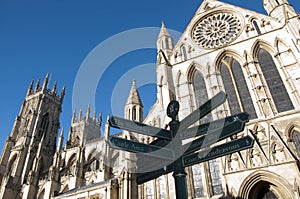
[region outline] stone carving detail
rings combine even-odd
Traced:
[[[201,47],[210,49],[213,48],[217,48],[230,43],[236,38],[241,30],[241,22],[235,14],[231,13],[221,12],[223,13],[215,13],[212,15],[207,16],[199,20],[195,25],[192,30],[192,39]]]

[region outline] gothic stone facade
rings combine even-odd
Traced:
[[[125,118],[139,121],[162,128],[167,128],[170,119],[166,117],[166,107],[173,98],[180,102],[179,120],[183,118],[221,90],[228,94],[227,101],[198,123],[214,120],[245,111],[252,115],[243,132],[235,137],[251,136],[255,141],[253,148],[186,168],[187,176],[187,191],[190,198],[221,198],[226,196],[240,198],[299,198],[300,188],[299,162],[300,154],[300,31],[300,17],[287,0],[263,0],[263,4],[268,16],[215,0],[204,0],[175,45],[171,36],[163,23],[157,42],[157,100],[149,112],[146,118],[142,119],[143,106],[134,81],[124,111]],[[89,108],[83,118],[81,110],[78,117],[74,114],[66,144],[62,147],[63,133],[58,139],[58,147],[55,146],[59,125],[59,118],[64,91],[59,96],[55,89],[47,90],[47,76],[42,87],[37,84],[34,89],[30,86],[20,112],[16,119],[11,135],[7,139],[0,162],[0,174],[1,182],[0,197],[5,198],[126,198],[175,198],[175,187],[172,174],[167,174],[141,185],[135,183],[135,175],[125,169],[134,164],[136,160],[133,154],[111,149],[105,142],[110,135],[110,125],[106,122],[102,138],[100,137],[101,117],[96,119],[96,113],[91,118]],[[152,137],[143,136],[130,132],[122,132],[116,136],[145,143],[153,141]]]

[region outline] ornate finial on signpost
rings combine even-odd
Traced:
[[[178,115],[179,109],[179,102],[175,100],[173,100],[168,104],[167,111],[167,116],[173,119],[172,120],[172,121],[176,120],[176,116]]]

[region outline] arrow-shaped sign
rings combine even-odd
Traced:
[[[194,123],[202,118],[208,114],[214,109],[218,107],[219,105],[223,104],[226,100],[226,95],[225,93],[221,91],[216,95],[202,105],[196,110],[194,111],[183,119],[180,123],[179,131],[181,131],[187,128]]]
[[[173,151],[169,149],[151,145],[149,145],[133,141],[111,136],[109,139],[109,144],[112,148],[124,150],[130,152],[139,153],[143,153],[147,155],[154,156],[160,158],[174,160],[174,155]]]
[[[239,120],[244,123],[248,122],[250,120],[250,116],[248,113],[244,112],[242,113],[236,114],[234,115],[207,123],[197,126],[189,128],[185,130],[182,130],[181,135],[181,139],[186,139],[191,138],[193,137],[207,134],[211,132],[215,132],[216,130],[217,129],[222,128],[230,123],[235,122],[233,121]]]
[[[203,162],[220,157],[226,155],[253,147],[254,141],[251,137],[247,136],[218,146],[212,147],[214,148],[204,150],[197,153],[192,154],[183,156],[182,160],[184,167],[190,166],[196,164]]]
[[[225,126],[221,129],[216,129],[205,136],[199,138],[188,143],[184,145],[183,144],[183,148],[184,154],[186,154],[199,150],[204,147],[208,146],[222,140],[227,138],[237,133],[241,132],[244,128],[245,123],[244,123],[239,120],[236,121],[231,123]]]
[[[159,128],[152,126],[147,125],[143,123],[125,119],[113,116],[109,118],[109,121],[110,125],[115,128],[131,131],[138,133],[140,133],[146,135],[160,138],[168,140],[171,140],[172,138],[171,132],[167,130]]]

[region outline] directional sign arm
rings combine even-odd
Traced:
[[[226,100],[226,94],[222,91],[216,95],[202,105],[196,110],[182,120],[180,124],[179,131],[185,129],[191,125],[205,116],[220,105],[224,103]]]
[[[226,155],[253,147],[254,141],[250,136],[246,136],[244,137],[236,140],[208,149],[201,151],[200,152],[188,155],[184,155],[182,159],[183,163],[185,167],[200,163]]]
[[[174,159],[174,155],[173,151],[169,149],[151,145],[149,145],[133,141],[120,138],[111,136],[108,143],[109,143],[110,147],[117,149],[125,150],[125,151],[137,153],[142,153],[160,158],[169,159],[173,160]]]
[[[171,140],[172,138],[171,132],[167,130],[159,128],[152,126],[147,125],[143,123],[125,119],[113,116],[109,118],[109,125],[115,128],[131,131],[142,134],[160,138],[168,140]]]
[[[173,163],[163,168],[153,171],[145,173],[139,174],[138,175],[136,180],[138,185],[142,184],[146,182],[157,178],[161,176],[162,175],[169,174],[167,173],[173,172],[174,168]]]
[[[245,124],[239,120],[236,121],[231,123],[225,126],[221,129],[215,129],[217,130],[211,132],[205,136],[203,136],[184,145],[183,146],[183,150],[185,154],[194,152],[195,151],[200,150],[201,147],[205,147],[222,140],[227,138],[237,133],[241,132],[244,128]]]
[[[230,123],[235,122],[233,121],[239,120],[244,123],[248,122],[250,119],[250,115],[246,112],[242,112],[244,113],[241,113],[233,115],[220,119],[210,122],[202,124],[198,126],[193,127],[186,129],[181,130],[181,138],[184,139],[192,138],[192,137],[204,135],[210,132],[216,131],[216,129],[222,128]]]

